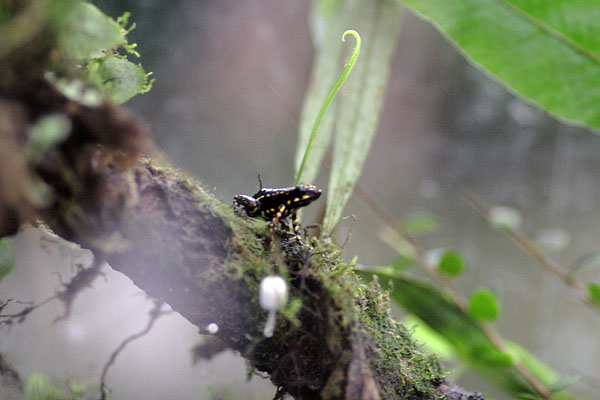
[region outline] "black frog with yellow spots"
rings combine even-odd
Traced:
[[[297,218],[296,213],[299,208],[304,207],[321,197],[322,191],[313,185],[300,185],[295,187],[281,188],[263,188],[252,196],[242,195],[238,195],[234,197],[234,209],[238,212],[244,212],[247,216],[255,218],[259,217],[269,221],[269,229],[272,233],[276,225],[287,217],[291,215],[292,219],[293,229],[297,239],[301,239],[299,231],[299,222]]]

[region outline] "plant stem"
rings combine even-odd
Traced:
[[[578,280],[563,267],[545,254],[543,252],[536,243],[518,228],[507,227],[505,231],[509,238],[522,250],[533,258],[543,270],[556,277],[572,289],[579,300],[597,312],[599,311],[598,307],[593,303],[586,287],[582,282]],[[459,188],[460,192],[465,196],[472,208],[487,221],[490,209],[480,197],[472,191],[466,188]]]
[[[342,36],[342,41],[345,41],[345,37],[349,34],[354,36],[356,40],[356,45],[348,62],[345,66],[340,76],[330,91],[316,117],[306,149],[304,153],[303,158],[297,173],[294,185],[298,185],[306,162],[318,130],[318,128],[325,113],[343,84],[348,77],[350,73],[357,61],[360,53],[361,43],[360,35],[355,30],[346,30]]]

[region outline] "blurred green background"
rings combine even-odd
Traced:
[[[456,186],[468,187],[493,203],[511,206],[522,212],[525,231],[550,245],[553,258],[570,268],[583,256],[598,251],[600,198],[600,137],[588,131],[564,125],[518,99],[470,64],[433,28],[406,10],[379,129],[359,182],[399,220],[423,213],[435,215],[440,225],[438,232],[419,239],[424,248],[455,248],[466,258],[467,272],[456,282],[466,294],[484,285],[496,292],[503,306],[497,326],[506,338],[516,341],[562,374],[581,377],[574,391],[599,399],[600,318],[578,303],[563,284],[544,273],[502,233],[490,230],[459,193]],[[195,175],[227,203],[236,194],[254,194],[259,172],[266,187],[292,185],[298,118],[314,55],[308,26],[310,1],[252,0],[104,1],[92,2],[113,18],[129,10],[138,27],[128,37],[137,44],[144,68],[157,79],[151,92],[134,98],[126,106],[151,127],[156,144],[173,164]],[[57,378],[74,377],[88,384],[96,384],[104,361],[123,338],[144,328],[151,303],[128,279],[104,266],[106,277],[76,298],[71,319],[55,324],[51,323],[63,310],[55,302],[34,313],[23,325],[14,326],[0,341],[0,349],[24,377],[37,370]],[[177,314],[160,319],[152,333],[128,346],[107,375],[113,399],[204,399],[271,398],[275,391],[268,381],[255,376],[248,384],[243,359],[230,352],[192,366],[190,348],[200,340],[197,329]],[[17,268],[4,280],[3,297],[40,300],[53,293],[58,283],[56,271],[66,280],[77,261],[85,263],[88,256],[55,243],[29,228],[16,238]],[[343,255],[349,259],[357,255],[362,265],[384,265],[394,262],[397,254],[380,239],[380,228],[353,199],[343,214],[357,216]],[[473,373],[451,365],[457,383],[470,390],[486,392],[494,399],[509,398]],[[314,223],[325,205],[322,200],[305,212],[304,224]],[[584,280],[600,281],[599,269],[590,269],[578,275]],[[348,220],[337,227],[338,242],[343,242],[351,225]],[[326,189],[326,170],[315,184]]]

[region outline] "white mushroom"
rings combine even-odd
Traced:
[[[259,289],[259,305],[268,312],[267,321],[264,330],[264,337],[272,337],[275,326],[277,311],[287,303],[288,295],[288,288],[284,279],[279,276],[271,275],[262,279]]]

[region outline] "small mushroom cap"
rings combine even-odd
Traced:
[[[259,303],[262,308],[268,311],[277,311],[284,305],[287,303],[288,295],[288,289],[287,284],[283,278],[275,275],[271,275],[262,279],[259,289]]]

